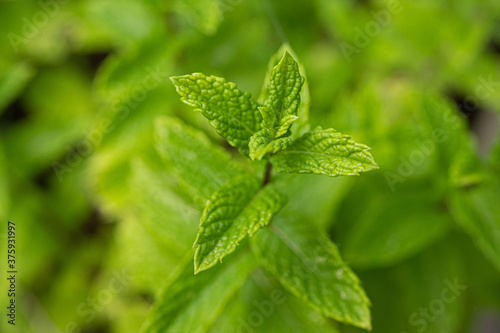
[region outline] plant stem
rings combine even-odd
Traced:
[[[271,179],[272,165],[268,160],[266,167],[265,178],[264,176],[263,186],[267,185],[270,181]]]

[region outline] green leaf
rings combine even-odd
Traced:
[[[154,232],[151,232],[144,223],[142,216],[136,217],[131,214],[126,217],[121,219],[114,233],[114,241],[115,247],[108,260],[113,268],[118,268],[126,271],[130,279],[130,286],[126,286],[132,290],[139,290],[150,293],[157,293],[165,283],[165,277],[169,276],[185,255],[185,252],[178,251],[173,244],[163,241],[159,241]]]
[[[160,89],[165,98],[166,91],[171,91],[171,83],[168,79],[173,67],[172,63],[175,51],[181,42],[177,41],[170,43],[160,43],[167,37],[163,34],[159,34],[142,41],[136,47],[125,50],[122,52],[111,54],[104,59],[97,72],[94,80],[93,87],[94,98],[101,103],[105,104],[101,111],[115,114],[118,117],[122,116],[118,110],[125,105],[133,109],[138,102],[145,102],[141,99],[140,101],[135,98],[137,90],[141,90],[148,95],[155,90]],[[165,108],[164,104],[170,102],[170,94],[168,101],[164,101],[161,107]],[[176,94],[172,91],[172,97]],[[164,109],[161,113],[165,113]]]
[[[483,186],[467,190],[456,191],[451,194],[451,212],[455,219],[471,237],[487,259],[494,264],[496,268],[500,271],[500,208],[499,204],[500,200],[500,186],[488,185]]]
[[[292,141],[290,137],[280,137],[287,133],[291,125],[297,118],[296,116],[292,115],[286,116],[276,129],[275,127],[277,120],[276,114],[270,109],[266,107],[259,107],[259,110],[263,116],[262,129],[251,137],[249,144],[250,156],[253,160],[261,160],[267,153],[275,153],[286,148]]]
[[[4,154],[3,144],[0,140],[0,206],[2,209],[0,212],[0,218],[4,220],[8,219],[10,207],[9,183],[7,169],[7,160]]]
[[[16,173],[28,175],[36,172],[41,168],[49,168],[53,163],[61,158],[66,158],[68,147],[74,145],[81,140],[90,140],[87,133],[95,131],[92,127],[95,116],[95,108],[90,91],[91,80],[86,71],[75,64],[68,63],[52,69],[38,68],[37,74],[23,92],[22,99],[29,114],[26,120],[9,126],[1,133],[10,144],[4,146],[6,155],[10,156],[10,163],[16,166]],[[17,89],[11,79],[5,78],[0,80],[0,85],[7,84],[12,86],[0,90]],[[34,73],[34,69],[12,68],[12,74],[18,71],[25,72],[27,78]],[[90,139],[93,148],[95,148],[95,139]],[[73,105],[72,111],[68,112],[68,105]],[[62,160],[60,164],[66,164]],[[77,156],[83,157],[82,153]]]
[[[229,153],[228,153],[221,148],[211,143],[205,134],[185,124],[177,119],[169,117],[158,117],[156,120],[156,132],[157,142],[156,147],[159,153],[178,178],[180,184],[195,200],[195,202],[203,207],[214,191],[233,177],[241,173],[243,169],[233,161]]]
[[[427,138],[431,138],[436,145],[436,153],[432,155],[438,168],[436,169],[442,175],[441,179],[448,180],[449,185],[456,187],[465,187],[477,184],[482,182],[481,169],[481,162],[477,155],[476,143],[473,141],[467,126],[466,119],[452,102],[435,95],[426,93],[421,98],[420,111],[427,124]],[[439,133],[439,140],[437,140],[435,133]]]
[[[229,262],[195,276],[192,272],[190,265],[185,265],[182,269],[160,294],[145,324],[143,332],[148,333],[175,333],[182,332],[199,333],[206,332],[215,321],[233,294],[240,289],[247,277],[255,267],[255,261],[250,252],[240,253]]]
[[[323,234],[304,221],[295,221],[291,219],[275,221],[270,228],[264,229],[253,238],[252,248],[265,267],[270,270],[287,289],[324,315],[343,322],[367,329],[371,329],[369,306],[370,302],[360,285],[359,279],[342,260],[336,246]]]
[[[288,52],[285,52],[280,62],[276,65],[271,73],[267,87],[268,91],[268,97],[264,104],[269,109],[274,111],[278,122],[287,115],[296,115],[300,102],[300,91],[305,79],[300,74],[298,65],[293,58]]]
[[[266,154],[271,153],[275,153],[281,151],[285,149],[290,145],[292,141],[290,137],[279,138],[273,139],[273,133],[268,129],[262,129],[252,137],[249,144],[250,152],[250,157],[254,160],[261,160]]]
[[[489,163],[488,163],[490,167],[497,175],[500,174],[500,137],[497,137],[496,142],[492,148],[489,157]]]
[[[341,175],[360,175],[358,173],[378,169],[378,167],[369,151],[369,147],[352,140],[350,136],[342,134],[332,129],[328,129],[324,130],[319,127],[314,130],[304,135],[296,141],[285,150],[271,157],[271,161],[278,172],[299,173],[308,173],[321,174],[333,177]]]
[[[272,275],[259,268],[253,272],[239,291],[231,299],[223,310],[224,316],[220,316],[208,333],[232,332],[257,333],[294,333],[303,332],[338,333],[335,323],[321,315],[309,307],[305,307],[303,301],[286,291]],[[261,313],[264,318],[260,321],[255,320],[256,312]]]
[[[369,193],[367,197],[357,197],[355,193],[351,193],[354,203],[367,202],[363,207],[363,213],[357,218],[349,216],[344,217],[352,226],[346,234],[342,242],[342,253],[345,259],[353,266],[367,268],[392,265],[410,257],[444,236],[451,224],[450,218],[441,207],[438,195],[429,193],[429,188],[412,188],[405,191],[401,187],[396,195],[391,192],[379,192],[375,194]],[[379,185],[373,182],[367,184],[373,186]],[[367,193],[366,187],[362,189]]]
[[[263,117],[262,129],[251,137],[249,144],[250,156],[253,160],[260,160],[267,154],[272,152],[273,153],[286,149],[292,141],[290,137],[279,138],[283,135],[288,132],[290,126],[297,118],[296,116],[290,115],[285,118],[279,126],[278,128],[274,128],[276,121],[276,116],[274,112],[268,108],[264,107],[258,107]]]
[[[297,116],[293,115],[288,115],[283,118],[282,118],[278,128],[275,135],[278,138],[286,134],[289,130],[291,126],[298,118]]]
[[[224,4],[218,0],[176,0],[174,3],[174,8],[188,20],[193,25],[207,35],[211,35],[215,34],[224,17],[223,9]]]
[[[294,140],[310,130],[309,119],[309,110],[310,100],[308,84],[307,80],[305,80],[300,90],[300,104],[296,113],[298,119],[294,124],[291,131],[291,135]],[[281,61],[285,53],[289,53],[293,59],[295,59],[297,63],[299,71],[305,78],[306,69],[300,62],[295,52],[291,49],[290,45],[285,43],[280,48],[271,58],[268,65],[268,69],[264,80],[265,84],[258,100],[264,103],[269,97],[269,93],[268,84],[271,80],[271,76],[279,62]]]
[[[331,224],[337,221],[333,217],[342,205],[342,200],[346,195],[352,184],[352,178],[348,177],[333,178],[327,177],[318,177],[312,174],[308,175],[303,175],[297,177],[290,175],[286,178],[286,182],[280,183],[280,188],[289,198],[288,203],[282,214],[286,213],[292,215],[309,220],[321,229],[325,229]]]
[[[377,332],[389,333],[418,332],[440,333],[447,332],[459,332],[461,328],[467,326],[464,322],[468,316],[464,313],[465,305],[470,306],[470,287],[468,278],[463,269],[464,259],[459,247],[446,240],[435,244],[424,251],[395,266],[385,269],[368,270],[360,273],[360,277],[374,305],[372,313],[374,326]],[[436,305],[444,303],[443,307]]]
[[[3,112],[4,108],[8,106],[22,91],[26,85],[35,74],[36,72],[34,68],[30,64],[22,62],[16,63],[14,64],[6,62],[0,62],[0,114]]]
[[[169,248],[169,252],[174,253],[182,253],[182,255],[192,246],[192,240],[196,234],[197,226],[201,212],[188,203],[175,193],[171,175],[168,170],[165,170],[162,163],[145,156],[141,158],[137,158],[132,161],[132,174],[129,181],[131,190],[131,199],[134,203],[136,213],[140,222],[151,235],[155,239]],[[164,170],[156,170],[156,166]]]
[[[90,37],[88,42],[109,45],[109,44],[124,48],[128,46],[134,45],[145,40],[153,34],[161,33],[163,27],[162,23],[163,14],[153,10],[153,7],[145,2],[140,2],[133,0],[123,0],[118,7],[115,2],[111,0],[88,0],[81,6],[87,26],[95,35]],[[104,37],[103,41],[98,40]],[[96,47],[103,47],[99,45]]]
[[[250,175],[242,175],[231,180],[216,191],[208,202],[201,218],[200,229],[194,244],[196,248],[195,259],[195,273],[205,270],[215,265],[226,256],[235,251],[239,242],[248,236],[252,236],[261,228],[267,225],[284,205],[286,198],[274,188],[272,184],[261,188],[261,182],[257,177]]]
[[[249,147],[251,158],[260,160],[268,153],[275,153],[286,148],[291,143],[291,139],[282,136],[292,134],[289,130],[293,123],[298,119],[297,114],[298,107],[300,106],[300,91],[305,79],[300,74],[298,65],[289,53],[287,51],[279,62],[273,69],[270,75],[267,87],[268,91],[268,96],[265,102],[265,106],[259,109],[263,118],[262,129],[251,138]]]
[[[217,133],[226,139],[232,146],[237,147],[242,154],[248,155],[249,150],[248,146],[251,136],[259,130],[261,126],[262,117],[259,111],[257,102],[253,100],[250,94],[237,89],[236,84],[215,76],[206,76],[200,73],[193,73],[195,74],[174,77],[170,77],[183,102],[194,107],[204,115],[209,120],[211,125],[216,129]]]

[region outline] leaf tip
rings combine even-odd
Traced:
[[[368,166],[366,169],[366,171],[371,171],[380,169],[379,165],[375,161],[372,155],[368,153],[366,154],[368,154],[370,158]]]
[[[258,161],[262,160],[263,156],[261,153],[253,151],[254,150],[250,150],[250,152],[249,156],[253,161],[257,160]]]
[[[196,275],[201,272],[209,268],[205,265],[203,260],[204,259],[200,260],[198,255],[198,251],[196,251],[194,258],[194,274]]]
[[[183,76],[170,76],[169,79],[176,87],[178,84],[178,83],[182,77]]]
[[[285,50],[283,57],[283,59],[288,58],[289,58],[293,59],[292,55],[287,51],[289,50]]]
[[[197,275],[200,271],[198,263],[196,259],[196,255],[195,257],[194,262],[194,275]]]

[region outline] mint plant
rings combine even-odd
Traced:
[[[325,316],[363,328],[370,329],[369,301],[356,276],[342,260],[335,245],[324,234],[310,226],[295,222],[284,213],[277,217],[271,228],[266,228],[286,204],[287,198],[276,178],[283,173],[315,174],[328,176],[355,175],[379,168],[370,153],[370,148],[335,130],[318,127],[301,135],[300,131],[307,127],[308,105],[301,105],[301,98],[309,96],[306,88],[303,92],[305,78],[286,44],[270,64],[271,69],[259,101],[253,99],[251,95],[238,89],[236,84],[219,77],[196,73],[171,78],[182,101],[200,111],[220,135],[247,159],[244,163],[215,147],[206,137],[199,135],[178,120],[163,118],[157,122],[157,149],[174,167],[174,172],[183,173],[184,178],[203,185],[200,189],[201,197],[210,187],[215,189],[206,202],[195,241],[194,270],[195,275],[213,267],[235,251],[235,260],[241,261],[242,255],[249,256],[245,249],[238,250],[239,245],[252,236],[250,247],[260,263],[270,271],[289,290]],[[224,182],[203,180],[204,175],[195,171],[190,175],[189,162],[214,163],[225,169],[228,180]],[[174,296],[164,296],[162,304],[157,305],[147,331],[164,331],[165,301]],[[182,160],[176,149],[183,145],[193,146],[192,161]],[[182,280],[196,281],[197,277],[183,276]],[[298,122],[300,115],[306,118]]]

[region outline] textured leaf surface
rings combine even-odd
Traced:
[[[258,108],[257,102],[253,100],[250,94],[239,90],[234,82],[226,82],[225,79],[214,76],[209,76],[199,73],[175,77],[171,78],[183,102],[194,107],[199,111],[209,120],[211,125],[216,129],[217,133],[223,137],[233,146],[238,148],[242,154],[248,154],[248,146],[251,136],[260,129],[262,118]]]
[[[365,172],[379,168],[369,152],[369,147],[352,140],[350,136],[342,134],[332,129],[328,129],[324,130],[319,127],[314,130],[304,135],[296,141],[285,150],[275,155],[270,159],[278,172],[303,173],[308,173],[321,174],[333,177],[341,175],[359,175],[360,172]]]
[[[288,133],[292,124],[298,119],[298,117],[294,115],[288,115],[281,119],[281,120],[275,134],[275,137],[280,137]]]
[[[290,145],[292,141],[290,137],[276,138],[273,130],[265,128],[261,130],[252,137],[249,144],[250,152],[250,157],[255,160],[261,160],[266,154],[271,153],[275,153],[282,150],[286,149]]]
[[[342,260],[335,245],[325,236],[304,221],[296,222],[291,219],[275,221],[271,227],[263,230],[253,238],[252,247],[260,260],[280,281],[286,288],[324,315],[346,323],[367,329],[371,328],[369,307],[370,303],[356,276]]]
[[[276,65],[271,73],[267,89],[268,89],[268,97],[264,105],[269,109],[275,112],[278,122],[287,115],[296,115],[300,102],[300,91],[305,79],[300,74],[298,65],[293,58],[288,52],[285,52],[280,62]]]
[[[259,229],[268,224],[285,203],[285,197],[281,194],[270,184],[261,189],[261,182],[258,178],[251,175],[244,175],[231,180],[216,191],[208,202],[201,218],[200,229],[194,245],[196,249],[195,258],[195,273],[202,271],[213,266],[223,258],[234,251],[241,240],[256,233]]]
[[[300,91],[300,104],[296,114],[299,118],[293,125],[291,132],[291,135],[294,139],[299,137],[310,130],[309,119],[309,113],[310,99],[308,83],[305,79]],[[258,99],[263,102],[267,100],[269,96],[268,84],[275,67],[282,60],[283,56],[287,51],[298,64],[299,72],[306,78],[306,71],[304,66],[300,62],[298,57],[288,44],[284,43],[280,48],[271,58],[268,65],[268,69],[264,80],[265,84]]]
[[[168,166],[170,166],[182,185],[191,196],[194,197],[196,202],[203,207],[212,194],[216,190],[223,184],[236,175],[242,172],[241,167],[233,162],[230,155],[221,148],[211,143],[209,139],[201,132],[183,123],[177,119],[169,117],[159,117],[156,122],[156,130],[157,142],[156,147],[160,154],[165,160]]]
[[[298,117],[291,115],[286,116],[277,124],[276,114],[268,108],[264,107],[260,107],[259,109],[263,117],[262,129],[251,137],[249,145],[250,153],[250,158],[260,160],[268,153],[275,153],[279,151],[284,150],[291,144],[292,140],[288,135],[290,134],[289,130],[294,121],[298,120]]]
[[[456,191],[451,197],[452,213],[456,220],[471,237],[482,252],[495,266],[500,271],[500,208],[499,204],[500,200],[500,186],[485,186],[487,185],[467,191]]]
[[[275,152],[286,149],[286,147],[293,141],[288,137],[280,137],[287,133],[291,125],[298,117],[291,115],[284,118],[281,123],[276,128],[277,120],[275,112],[269,108],[265,107],[259,107],[259,111],[261,112],[263,118],[262,125],[262,129],[251,137],[249,144],[250,154],[249,156],[253,159],[261,160],[265,155],[271,152],[275,153]]]
[[[251,138],[250,145],[250,157],[253,159],[260,159],[268,153],[283,150],[291,143],[291,139],[281,137],[290,135],[289,129],[298,118],[297,111],[300,104],[300,91],[305,79],[300,74],[298,65],[289,53],[287,51],[279,62],[273,69],[269,77],[267,98],[264,107],[260,108],[263,118],[262,129]]]
[[[182,332],[199,333],[206,332],[220,314],[224,306],[234,293],[240,289],[247,277],[255,267],[255,260],[249,252],[240,253],[229,262],[195,276],[190,265],[185,266],[159,296],[145,324],[143,332],[150,333],[177,333]]]

